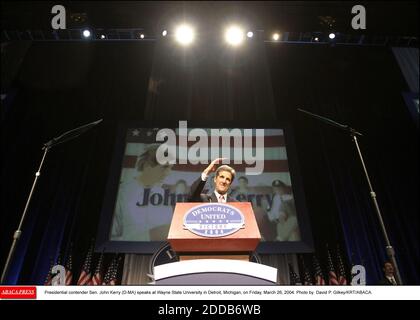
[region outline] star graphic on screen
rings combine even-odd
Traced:
[[[132,135],[135,136],[139,136],[140,132],[138,129],[136,129],[132,131]]]

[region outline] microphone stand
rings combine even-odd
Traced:
[[[42,167],[48,151],[53,147],[59,144],[70,140],[77,137],[94,126],[100,123],[103,119],[82,126],[66,132],[63,134],[45,143],[42,149],[44,151],[41,162],[37,171],[35,174],[35,178],[20,221],[18,228],[13,235],[13,240],[5,265],[2,274],[0,283],[5,284],[6,277],[9,269],[11,261],[13,257],[19,240],[20,240],[22,233],[21,229],[34,191],[36,184],[41,173],[41,169]]]
[[[373,189],[364,161],[361,151],[358,144],[357,136],[363,136],[362,134],[349,126],[338,123],[332,120],[312,113],[302,109],[298,108],[297,110],[328,124],[339,128],[347,132],[351,137],[356,146],[357,151],[360,159],[369,188],[370,192],[370,196],[374,206],[377,216],[379,220],[382,232],[385,239],[386,245],[386,252],[389,260],[391,261],[395,268],[396,280],[398,284],[403,285],[402,281],[397,263],[395,257],[395,251],[390,242],[381,213],[376,197],[376,194]]]

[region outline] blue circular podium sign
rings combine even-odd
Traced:
[[[234,233],[244,227],[244,216],[239,210],[232,206],[221,203],[209,203],[207,204],[200,204],[190,209],[184,216],[184,227],[193,233],[200,236],[213,238],[226,236]]]

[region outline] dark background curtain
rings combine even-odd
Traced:
[[[142,119],[143,115],[154,45],[150,43],[65,43],[36,43],[29,49],[14,84],[19,90],[2,125],[2,201],[1,240],[2,266],[11,243],[11,237],[17,225],[42,155],[41,148],[44,142],[66,131],[100,118],[104,119],[103,123],[80,138],[53,148],[47,156],[23,229],[23,236],[19,243],[9,275],[9,283],[43,283],[51,261],[55,260],[61,252],[64,261],[72,242],[74,251],[73,264],[77,270],[82,263],[91,239],[96,233],[110,161],[112,157],[116,130],[119,120]]]
[[[172,41],[157,41],[150,83],[150,88],[145,116],[147,120],[170,120],[181,119],[205,122],[210,120],[214,122],[229,121],[233,123],[252,122],[260,120],[275,120],[275,110],[271,85],[271,81],[265,54],[264,42],[259,40],[250,42],[239,50],[233,50],[221,44],[219,40],[208,35],[205,41],[212,43],[211,45],[199,42],[192,48],[184,48],[174,45]]]
[[[366,268],[368,283],[375,284],[382,275],[382,263],[386,259],[385,242],[370,197],[366,180],[354,144],[346,133],[297,113],[296,106],[351,126],[364,134],[359,141],[390,239],[397,253],[397,260],[405,283],[419,283],[418,204],[418,133],[405,105],[401,92],[407,87],[390,49],[386,48],[299,46],[280,47],[272,45],[267,48],[269,63],[271,67],[274,92],[278,114],[287,114],[294,122],[296,127],[298,150],[314,230],[326,230],[322,233],[314,232],[315,241],[320,252],[324,242],[344,241],[350,264],[363,264]]]
[[[385,257],[384,242],[370,200],[366,183],[352,142],[345,133],[309,118],[295,111],[299,107],[350,125],[363,133],[360,143],[373,184],[405,283],[419,284],[418,209],[418,133],[405,107],[401,92],[408,90],[390,48],[293,45],[269,43],[251,50],[252,59],[220,59],[217,55],[206,65],[200,52],[196,53],[199,58],[194,65],[171,64],[169,59],[165,65],[156,64],[156,57],[162,53],[155,42],[108,42],[104,43],[56,42],[52,43],[33,43],[27,52],[12,85],[17,92],[2,121],[1,265],[3,265],[42,154],[41,148],[43,143],[65,131],[100,118],[105,119],[102,124],[78,139],[56,147],[49,153],[33,198],[8,278],[8,283],[43,283],[52,258],[68,255],[72,242],[76,278],[91,239],[95,236],[112,155],[118,121],[125,120],[171,119],[186,120],[212,116],[214,107],[224,111],[223,117],[228,120],[273,119],[292,122],[296,136],[296,144],[315,244],[322,265],[326,266],[324,253],[326,244],[346,247],[347,263],[362,264],[367,268],[368,284],[374,284],[381,276],[381,265]],[[169,86],[173,96],[159,96],[159,83]],[[173,77],[160,83],[158,68],[163,68]],[[167,110],[161,117],[155,116],[155,108]],[[222,61],[234,63],[227,67]]]

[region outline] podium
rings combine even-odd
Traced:
[[[254,252],[260,241],[261,237],[252,207],[251,202],[232,202],[228,203],[177,203],[174,212],[168,236],[168,242],[179,257],[179,261],[155,267],[155,284],[204,284],[234,285],[241,284],[260,285],[276,284],[277,276],[277,269],[249,261],[251,252]]]
[[[252,206],[250,202],[232,202],[227,204],[217,203],[179,203],[176,205],[168,235],[168,240],[173,250],[177,253],[181,260],[193,258],[228,258],[242,260],[249,260],[249,256],[256,248],[260,241],[261,237],[253,211]],[[225,235],[220,232],[229,228],[229,223],[242,223],[234,219],[238,217],[231,214],[230,210],[235,210],[243,215],[243,221],[242,226],[236,225],[237,230],[229,234]],[[196,228],[204,232],[194,232],[185,227],[185,215],[192,211],[191,215],[196,217]],[[226,212],[222,211],[226,207]],[[194,211],[198,211],[196,215]]]

